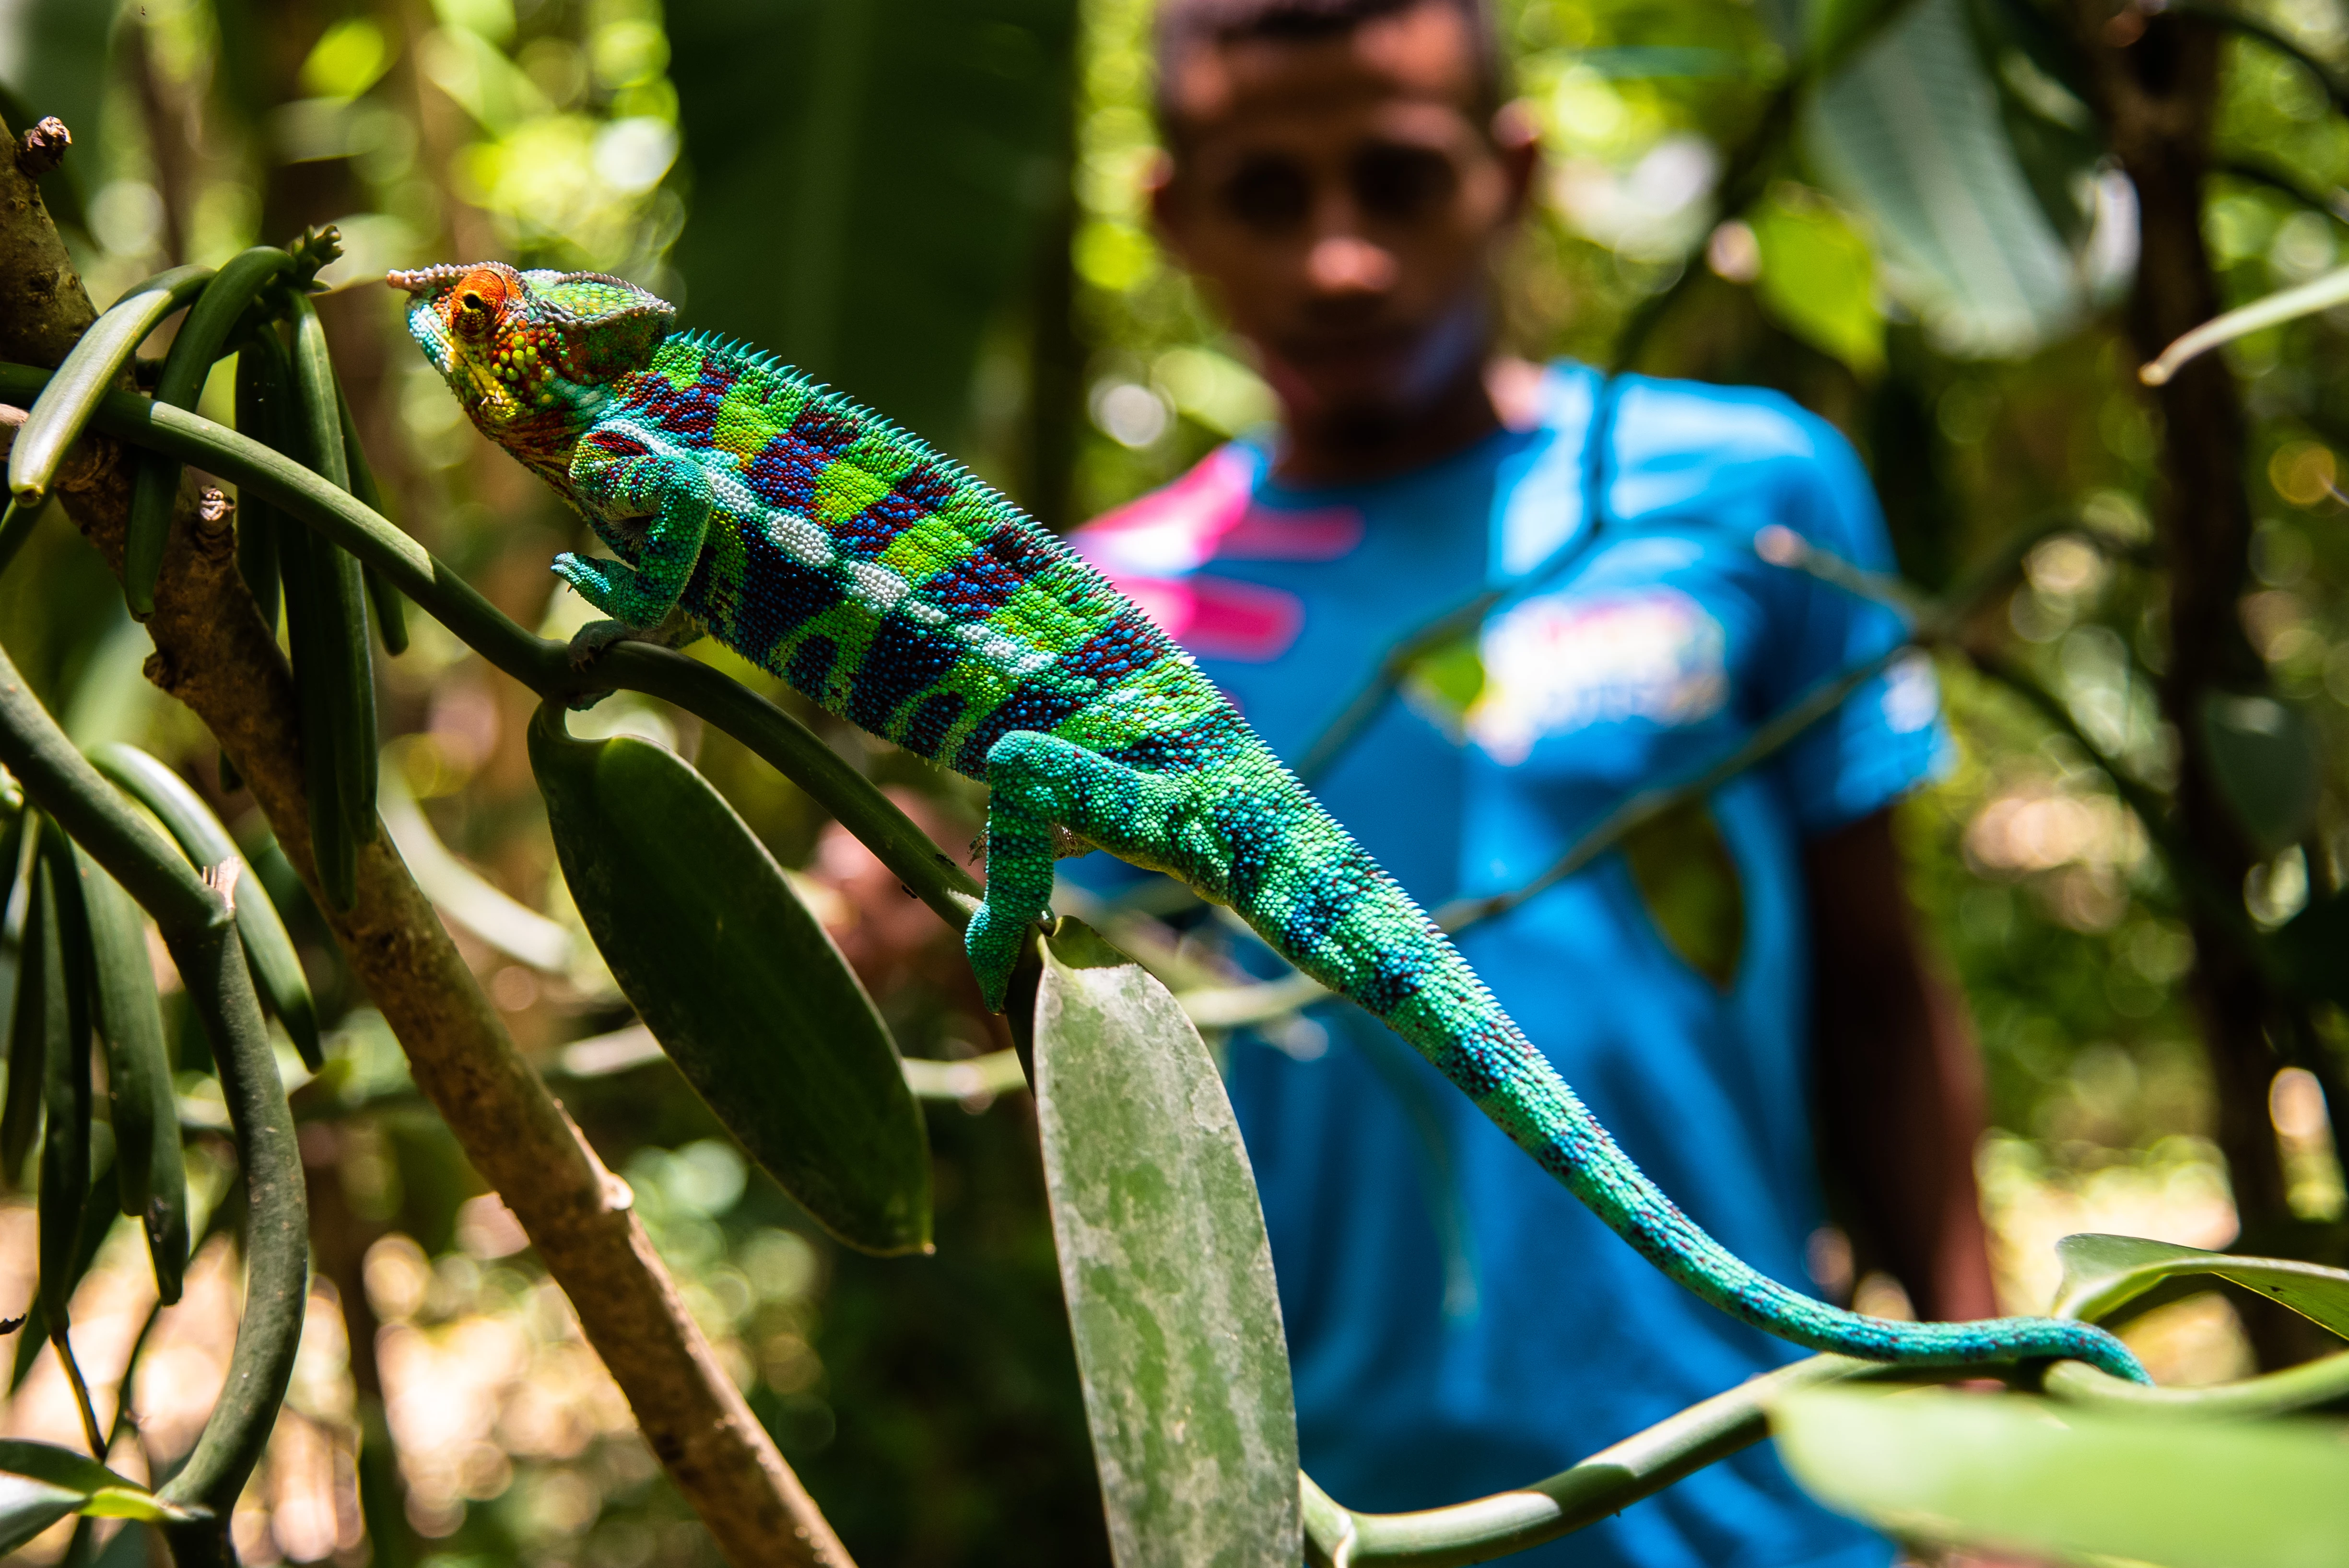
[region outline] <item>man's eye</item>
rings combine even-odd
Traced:
[[[1292,228],[1305,221],[1311,207],[1311,181],[1304,170],[1288,159],[1264,157],[1246,161],[1221,187],[1221,205],[1240,222],[1261,231],[1277,232]]]
[[[1417,148],[1379,144],[1361,150],[1352,160],[1350,175],[1355,199],[1367,216],[1391,221],[1416,220],[1452,197],[1458,181],[1451,160],[1437,151]]]

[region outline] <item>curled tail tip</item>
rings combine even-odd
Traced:
[[[2068,1359],[2081,1361],[2110,1376],[2141,1386],[2153,1387],[2153,1379],[2128,1346],[2106,1328],[2086,1323],[2040,1317],[2020,1317],[1932,1327],[1961,1327],[1971,1331],[1964,1335],[1953,1359],[1951,1341],[1935,1336],[1897,1341],[1889,1350],[1860,1351],[1861,1356],[1920,1366],[1976,1364]]]
[[[2110,1331],[2097,1326],[2075,1321],[2026,1318],[2013,1321],[2028,1326],[2012,1341],[2023,1357],[2079,1360],[2108,1375],[2141,1386],[2150,1387],[2155,1382],[2133,1351]]]
[[[2110,1375],[2147,1387],[2153,1386],[2154,1380],[2134,1352],[2106,1329],[2084,1325],[2087,1334],[2081,1358]]]

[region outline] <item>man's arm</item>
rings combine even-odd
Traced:
[[[1815,1068],[1821,1153],[1847,1186],[1876,1260],[1900,1281],[1921,1319],[1959,1320],[1995,1315],[1997,1310],[1973,1167],[1974,1150],[1985,1125],[1982,1073],[1961,999],[1929,974],[1919,948],[1888,811],[1878,811],[1811,842],[1805,851],[1813,945]]]

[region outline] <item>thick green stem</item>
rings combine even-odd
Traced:
[[[1766,1437],[1768,1405],[1802,1388],[1852,1378],[1908,1382],[1948,1382],[1983,1376],[1983,1368],[1895,1368],[1824,1354],[1795,1363],[1686,1408],[1558,1473],[1528,1486],[1444,1508],[1402,1514],[1364,1514],[1343,1508],[1302,1475],[1307,1560],[1319,1568],[1450,1568],[1516,1553],[1587,1527]]]
[[[2349,1350],[2290,1368],[2231,1383],[2197,1387],[2149,1387],[2131,1384],[2078,1362],[2057,1362],[2049,1367],[2044,1391],[2060,1399],[2130,1416],[2239,1419],[2268,1418],[2333,1404],[2349,1398]]]
[[[170,1536],[180,1568],[207,1559],[227,1562],[226,1522],[238,1495],[267,1442],[290,1379],[308,1294],[307,1203],[295,1132],[258,1001],[231,918],[223,918],[182,940],[166,939],[210,1039],[233,1124],[248,1194],[245,1246],[248,1277],[243,1316],[223,1390],[188,1462],[161,1493],[169,1501],[208,1507],[216,1517],[213,1523],[171,1526]],[[266,896],[255,887],[243,896]]]

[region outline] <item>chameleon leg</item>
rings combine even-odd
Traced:
[[[966,952],[989,1008],[1002,1012],[1010,975],[1034,924],[1047,912],[1061,841],[1056,826],[1095,840],[1113,823],[1129,830],[1157,801],[1156,779],[1057,738],[1032,731],[1014,731],[997,741],[988,753],[987,875],[984,902],[966,929]]]
[[[594,605],[628,628],[657,627],[679,600],[699,556],[715,506],[708,478],[698,464],[648,451],[622,455],[591,438],[580,442],[569,475],[581,504],[598,519],[647,516],[634,565],[566,552],[556,557],[553,569]],[[595,639],[589,652],[614,639],[615,632]]]

